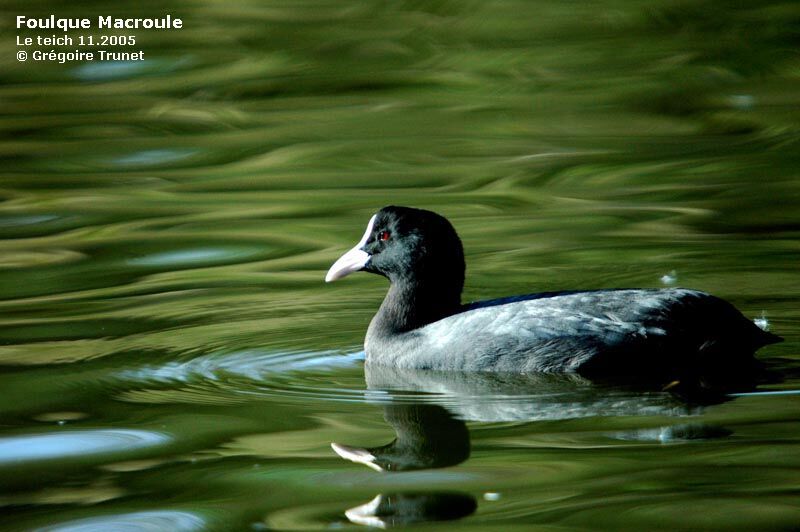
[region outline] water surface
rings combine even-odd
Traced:
[[[184,19],[183,31],[138,33],[147,60],[141,63],[18,64],[11,26],[5,23],[0,44],[0,390],[0,524],[7,530],[309,530],[411,525],[438,530],[587,529],[794,529],[800,521],[800,358],[800,110],[797,3],[791,2],[462,2],[185,2],[115,2],[115,13],[149,17],[166,11]],[[685,286],[722,296],[787,340],[758,353],[782,377],[713,401],[682,401],[662,391],[611,387],[578,379],[513,383],[430,376],[395,376],[395,386],[367,386],[360,345],[386,287],[385,280],[362,273],[328,286],[322,281],[327,267],[358,240],[369,217],[386,203],[434,209],[450,218],[464,241],[468,265],[465,300],[547,290]],[[5,14],[92,16],[112,14],[107,6],[6,1]],[[384,449],[385,473],[343,459],[330,448],[332,441],[352,449]]]

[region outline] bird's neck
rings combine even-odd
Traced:
[[[419,281],[412,283],[401,280],[393,282],[378,312],[373,319],[370,325],[370,333],[376,334],[387,333],[400,333],[419,328],[459,312],[461,308],[460,297],[461,287],[439,281]]]

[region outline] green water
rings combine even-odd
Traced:
[[[548,1],[200,2],[4,2],[0,33],[0,528],[11,530],[265,530],[364,529],[353,509],[380,495],[383,524],[442,530],[785,530],[800,524],[800,55],[800,6],[795,2]],[[722,296],[787,340],[758,353],[783,377],[709,405],[685,404],[666,393],[606,387],[578,379],[494,382],[433,375],[388,375],[392,387],[366,383],[361,348],[364,332],[387,287],[383,279],[361,273],[327,286],[322,280],[329,265],[358,240],[371,214],[387,203],[430,208],[450,218],[464,241],[468,266],[465,300],[559,289],[689,286]],[[63,17],[179,15],[182,31],[134,32],[147,61],[135,63],[19,63],[13,17],[53,14]],[[394,453],[407,465],[383,474],[336,456],[330,442],[372,448],[388,445],[398,433]]]

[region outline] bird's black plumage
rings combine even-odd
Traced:
[[[466,268],[461,242],[453,227],[445,218],[428,210],[391,206],[381,209],[370,222],[361,242],[332,266],[326,280],[336,280],[358,269],[379,274],[389,279],[390,289],[369,327],[365,342],[367,363],[417,369],[512,372],[579,372],[583,374],[647,374],[678,378],[688,371],[726,373],[745,370],[753,364],[753,351],[780,338],[758,328],[728,302],[703,292],[685,289],[625,289],[534,294],[466,304],[460,302]]]

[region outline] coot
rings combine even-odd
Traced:
[[[782,339],[760,329],[726,301],[700,291],[684,289],[625,289],[542,293],[464,304],[460,301],[465,275],[465,263],[461,242],[449,221],[436,213],[415,208],[392,206],[382,208],[370,219],[361,241],[332,265],[325,278],[328,283],[360,270],[382,275],[390,280],[390,289],[369,326],[365,341],[366,363],[402,368],[469,371],[522,372],[575,372],[585,375],[656,375],[660,378],[679,379],[690,373],[694,375],[749,372],[754,366],[753,352],[762,346]]]

